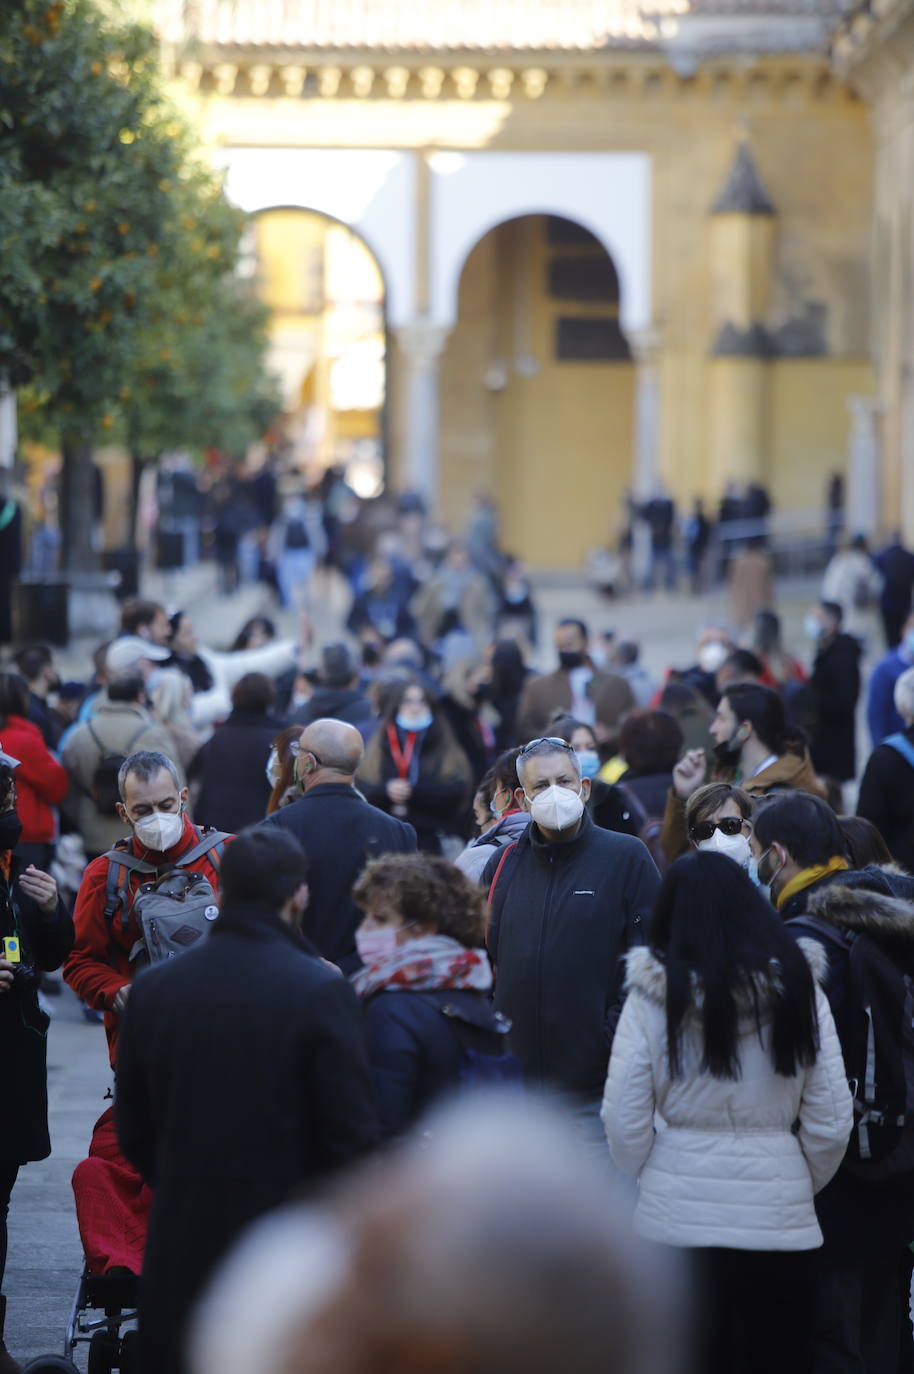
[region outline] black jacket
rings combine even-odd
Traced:
[[[894,859],[910,871],[914,872],[914,767],[893,747],[883,742],[874,749],[866,765],[860,785],[856,814],[871,821],[881,833]],[[914,726],[904,732],[909,742],[914,746]]]
[[[307,703],[296,710],[290,717],[290,724],[300,724],[306,726],[319,719],[326,718],[336,719],[354,725],[366,740],[376,728],[377,719],[367,698],[359,689],[318,686]]]
[[[198,751],[188,769],[188,780],[201,779],[201,790],[194,809],[195,818],[200,824],[235,833],[264,819],[271,790],[265,771],[272,742],[284,728],[284,722],[261,713],[233,710],[227,719]]]
[[[345,784],[320,784],[309,788],[301,799],[277,811],[263,822],[287,829],[301,844],[309,858],[309,903],[304,917],[303,932],[323,957],[340,966],[347,975],[362,966],[355,949],[354,934],[364,915],[351,898],[351,887],[369,859],[388,853],[407,853],[416,851],[416,835],[411,825],[387,815],[365,801],[352,787]]]
[[[39,972],[59,968],[69,952],[73,941],[73,923],[60,901],[55,912],[47,917],[18,887],[18,865],[14,857],[9,888],[0,878],[0,939],[19,936],[21,961],[11,989],[0,995],[0,1057],[3,1067],[3,1091],[0,1095],[0,1165],[19,1165],[46,1158],[50,1153],[47,1107],[46,1036],[50,1020],[38,1005]]]
[[[865,928],[876,934],[881,926],[908,930],[911,957],[914,962],[914,878],[876,867],[830,874],[794,896],[780,914],[787,917],[787,927],[796,938],[813,937],[824,946],[830,963],[825,988],[842,1045],[847,1033],[848,1017],[854,1012],[849,1002],[849,952],[837,941],[828,937],[816,922],[821,921],[849,934]],[[899,1257],[914,1235],[914,1175],[873,1185],[841,1168],[815,1199],[816,1213],[825,1238],[820,1260],[825,1268],[866,1265],[882,1262],[893,1250]]]
[[[144,1374],[179,1374],[186,1317],[216,1264],[248,1223],[358,1158],[376,1142],[376,1125],[360,1010],[347,981],[307,952],[302,939],[267,909],[225,908],[210,937],[179,958],[149,968],[134,981],[122,1027],[117,1066],[116,1120],[121,1150],[155,1190],[139,1298]]]
[[[369,1057],[383,1139],[405,1134],[434,1099],[459,1086],[463,1053],[462,1034],[471,1048],[483,1054],[498,1055],[506,1052],[505,1036],[497,1031],[494,1011],[486,995],[472,990],[430,991],[397,990],[380,992],[367,1002],[365,1010]],[[453,1007],[461,1019],[461,1030],[456,1031],[453,1019],[443,1013],[443,1007]]]
[[[815,715],[815,723],[810,751],[814,767],[819,774],[845,781],[856,777],[855,714],[860,688],[860,665],[861,647],[859,641],[847,634],[836,634],[816,655],[810,680],[810,688]]]
[[[495,1004],[513,1023],[511,1046],[527,1078],[548,1083],[590,1100],[603,1091],[612,1039],[622,1007],[624,973],[622,957],[629,947],[644,942],[647,921],[661,881],[645,846],[635,838],[597,828],[585,812],[579,832],[567,841],[548,845],[532,823],[505,860],[493,893],[488,948],[497,972]],[[488,887],[506,850],[490,859],[483,881]]]

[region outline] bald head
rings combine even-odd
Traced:
[[[305,788],[318,782],[331,780],[324,776],[329,773],[336,774],[335,781],[340,781],[340,774],[351,780],[361,763],[364,748],[362,738],[358,730],[350,724],[331,718],[322,718],[309,724],[300,736],[297,769]]]

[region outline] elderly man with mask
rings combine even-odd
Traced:
[[[129,956],[142,936],[132,906],[140,885],[150,880],[148,874],[130,871],[126,876],[125,907],[110,920],[105,916],[110,860],[103,855],[86,866],[74,908],[75,941],[64,968],[64,978],[84,1004],[105,1012],[105,1026],[112,1066],[115,1061],[119,1026],[136,968]],[[186,815],[188,789],[182,786],[174,762],[164,754],[152,750],[133,753],[122,765],[117,779],[121,798],[117,812],[130,833],[125,853],[165,871],[200,844],[204,836]],[[187,870],[203,874],[218,895],[219,872],[217,855],[212,848],[187,864]]]
[[[532,822],[514,845],[501,850],[491,859],[483,875],[492,912],[487,947],[497,971],[496,1007],[513,1021],[511,1045],[528,1081],[547,1084],[565,1095],[578,1114],[582,1130],[596,1145],[606,1149],[598,1113],[613,1034],[621,1011],[624,977],[623,956],[629,947],[643,942],[647,920],[661,883],[655,865],[640,839],[596,828],[585,809],[591,780],[582,777],[576,754],[563,739],[548,737],[528,742],[519,753],[517,803],[530,813]]]

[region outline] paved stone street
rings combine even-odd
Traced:
[[[65,1325],[82,1264],[69,1180],[75,1164],[85,1156],[93,1123],[105,1105],[103,1100],[110,1081],[102,1026],[87,1023],[68,989],[50,1001],[55,1015],[49,1034],[49,1092],[53,1154],[49,1160],[23,1168],[14,1192],[10,1220],[10,1249],[6,1288],[9,1302],[8,1345],[22,1362],[40,1353],[62,1350]],[[697,625],[724,617],[724,599],[716,594],[701,600],[662,596],[616,603],[602,601],[580,584],[552,579],[541,584],[538,595],[542,613],[541,643],[543,663],[552,665],[551,627],[561,615],[584,616],[595,632],[607,628],[642,641],[646,666],[657,674],[670,663],[684,666],[692,662],[691,647]],[[217,597],[203,571],[194,569],[169,591],[147,584],[147,593],[166,596],[170,604],[185,604],[194,616],[203,638],[219,646],[229,643],[246,617],[270,607],[261,589],[249,588],[227,602]],[[815,584],[797,582],[781,588],[781,609],[785,621],[787,643],[798,653],[808,652],[800,636],[800,620],[815,592]],[[346,607],[345,588],[331,579],[314,598],[313,616],[320,640],[335,632]],[[294,617],[278,616],[284,630],[294,632]]]

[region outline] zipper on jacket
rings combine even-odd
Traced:
[[[543,1025],[544,957],[546,919],[550,904],[555,878],[555,857],[550,853],[547,858],[549,866],[549,875],[540,916],[539,935],[537,954],[537,996],[536,1000],[538,1068],[541,1079],[544,1075],[545,1050],[543,1032]]]

